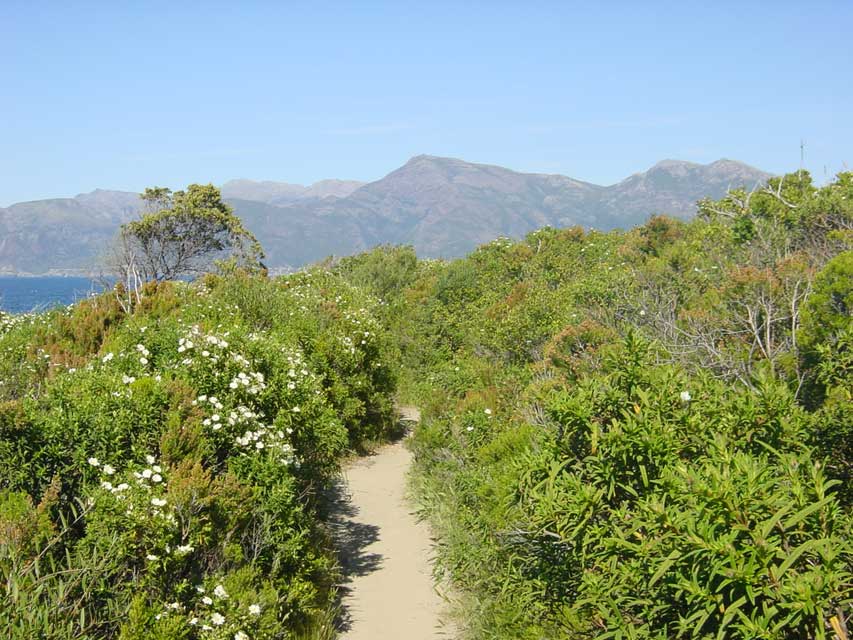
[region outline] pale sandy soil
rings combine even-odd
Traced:
[[[345,573],[341,602],[342,610],[338,625],[342,638],[349,640],[392,640],[448,639],[456,636],[452,625],[443,619],[447,605],[433,583],[430,564],[431,544],[428,526],[416,519],[406,498],[406,475],[411,462],[411,455],[400,442],[382,447],[373,455],[358,460],[346,469],[342,480],[336,487],[331,525],[339,550],[339,557]],[[400,408],[403,418],[415,422],[420,418],[415,408]]]

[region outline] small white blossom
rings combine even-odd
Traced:
[[[249,606],[249,610],[250,614],[255,615],[260,615],[261,611],[261,607],[257,604],[253,604]]]
[[[110,465],[109,464],[105,464],[102,469],[103,473],[107,475],[112,475],[115,473],[115,469]]]
[[[228,594],[222,585],[217,585],[214,591],[214,595],[219,598],[226,599],[229,597]]]
[[[680,399],[683,403],[687,403],[691,401],[691,396],[689,392],[687,391],[682,391],[680,394]]]
[[[225,617],[217,612],[212,614],[211,618],[211,622],[216,626],[220,626],[225,623]]]
[[[98,459],[94,457],[90,457],[87,461],[92,466],[96,467],[100,466],[100,463]]]

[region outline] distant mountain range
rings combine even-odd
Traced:
[[[575,225],[604,230],[632,227],[658,212],[689,219],[695,212],[695,202],[703,197],[721,198],[728,188],[753,186],[771,175],[733,160],[721,160],[705,165],[667,159],[612,186],[601,186],[558,175],[521,173],[497,166],[471,163],[456,159],[419,155],[381,179],[370,183],[328,179],[309,186],[267,181],[233,180],[222,185],[222,193],[268,252],[267,265],[276,270],[290,270],[331,255],[348,255],[383,243],[410,244],[424,257],[455,257],[499,236],[519,237],[545,225],[560,227]],[[121,224],[136,217],[141,209],[138,193],[100,190],[74,197],[18,203],[0,210],[0,273],[97,273],[99,259]]]

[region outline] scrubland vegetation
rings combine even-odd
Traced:
[[[657,216],[638,229],[609,233],[543,229],[518,242],[498,240],[453,263],[414,263],[404,249],[388,249],[344,262],[352,277],[393,300],[398,319],[394,324],[405,360],[403,390],[424,409],[424,422],[415,435],[416,491],[439,537],[438,568],[465,596],[463,616],[474,638],[847,638],[853,586],[850,509],[853,432],[853,251],[853,174],[843,174],[830,185],[816,190],[806,174],[793,174],[751,194],[738,190],[719,202],[702,201],[700,217],[689,223]],[[409,273],[409,283],[400,286],[390,274]]]
[[[394,347],[377,320],[377,301],[325,271],[311,271],[278,280],[235,274],[188,283],[172,282],[147,284],[139,297],[108,294],[38,316],[4,317],[0,339],[0,570],[4,588],[0,602],[0,628],[8,638],[120,638],[124,639],[332,637],[330,613],[336,572],[333,553],[317,518],[318,492],[336,471],[342,455],[366,441],[381,438],[393,424]]]
[[[39,316],[0,316],[0,569],[5,588],[0,601],[0,625],[12,638],[233,639],[331,636],[336,569],[317,499],[347,453],[389,434],[395,396],[422,407],[424,419],[410,442],[416,456],[413,489],[438,538],[437,569],[462,597],[465,633],[472,638],[846,638],[853,605],[853,456],[853,173],[817,190],[804,173],[772,180],[763,190],[700,203],[700,216],[690,223],[659,216],[626,233],[544,228],[521,241],[497,240],[454,262],[418,261],[410,248],[385,247],[277,280],[231,268],[192,282],[151,282],[136,296],[121,290]]]

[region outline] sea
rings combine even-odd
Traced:
[[[40,276],[34,277],[0,276],[0,311],[15,314],[46,310],[57,305],[68,305],[102,290],[104,285],[99,281],[83,277]]]

